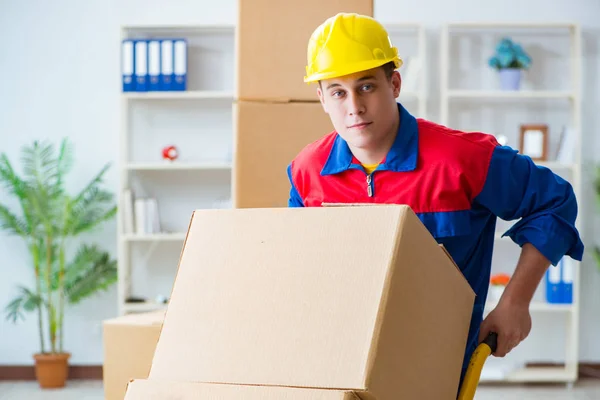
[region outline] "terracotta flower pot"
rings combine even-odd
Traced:
[[[57,388],[64,387],[68,376],[68,360],[70,357],[70,353],[58,353],[54,354],[34,354],[35,364],[35,369],[36,377],[41,388]]]

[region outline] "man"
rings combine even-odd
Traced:
[[[462,132],[414,117],[396,100],[401,88],[401,76],[396,70],[402,63],[383,26],[370,17],[353,14],[339,14],[326,21],[315,30],[309,41],[306,82],[318,82],[317,92],[323,108],[332,121],[335,131],[306,146],[289,165],[287,170],[291,185],[289,207],[320,207],[324,203],[393,203],[410,205],[436,240],[448,249],[476,294],[461,381],[472,352],[490,331],[498,333],[497,357],[503,357],[528,336],[531,328],[529,305],[535,291],[550,264],[556,265],[564,255],[581,261],[583,244],[575,227],[577,205],[571,185],[546,168],[536,166],[531,160],[508,147],[499,145],[494,136],[478,132]],[[497,217],[506,220],[519,220],[506,234],[522,248],[513,276],[496,308],[483,320],[483,311],[489,285],[493,245]]]

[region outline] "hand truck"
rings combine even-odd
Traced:
[[[457,400],[473,400],[480,378],[483,367],[485,362],[490,355],[496,351],[497,347],[497,333],[491,332],[478,346],[471,356],[468,367],[462,382]]]

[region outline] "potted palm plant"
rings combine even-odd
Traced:
[[[20,286],[16,288],[16,296],[6,307],[6,318],[15,323],[29,312],[36,314],[39,337],[39,352],[34,355],[36,376],[42,388],[64,386],[68,375],[68,362],[70,355],[65,349],[63,341],[65,305],[77,303],[108,287],[116,281],[117,273],[116,261],[105,251],[95,244],[79,243],[78,248],[72,249],[75,239],[81,243],[79,235],[92,230],[112,218],[116,212],[112,194],[101,187],[104,175],[110,165],[106,165],[76,194],[69,193],[64,181],[73,166],[73,149],[68,140],[63,139],[57,153],[52,143],[36,141],[22,149],[22,174],[18,173],[5,153],[0,156],[0,185],[17,201],[18,209],[13,211],[6,205],[0,203],[0,228],[22,238],[26,243],[31,260],[33,282],[31,287]]]

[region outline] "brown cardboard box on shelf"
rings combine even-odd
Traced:
[[[165,311],[155,311],[144,313],[126,315],[103,321],[103,333],[104,353],[103,376],[104,391],[106,400],[123,400],[129,380],[136,378],[146,378],[149,373],[155,348],[160,334]]]
[[[235,156],[233,174],[233,207],[238,208],[250,208],[287,207],[291,184],[287,175],[287,167],[300,150],[313,141],[319,139],[334,130],[328,115],[324,111],[320,103],[269,103],[240,101],[235,106]]]
[[[373,16],[373,0],[313,0],[291,1],[253,0],[240,0],[238,4],[237,45],[237,58],[236,75],[237,99],[244,100],[276,101],[303,100],[318,101],[314,84],[308,85],[303,80],[306,73],[307,47],[310,36],[317,27],[328,18],[340,12],[353,12]]]
[[[130,384],[128,399],[133,400],[136,391],[156,385],[171,393],[171,387],[181,393],[181,398],[240,399],[270,398],[287,399],[347,399],[350,391],[363,400],[431,399],[436,400],[455,399],[475,294],[454,263],[407,205],[381,205],[369,207],[264,208],[197,210],[192,216],[168,307],[147,383]]]

